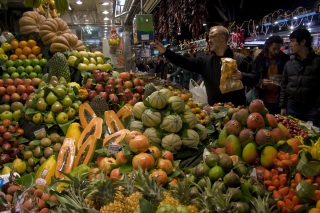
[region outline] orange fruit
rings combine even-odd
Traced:
[[[205,118],[206,116],[207,115],[203,112],[200,112],[201,118]]]
[[[191,108],[191,112],[194,114],[196,114],[197,113],[196,108]]]
[[[28,56],[29,55],[33,52],[32,51],[30,47],[26,46],[27,47],[24,47],[22,51],[24,55]]]
[[[189,95],[184,93],[185,94],[181,94],[181,97],[184,101],[188,101],[190,97]]]
[[[198,113],[202,112],[201,108],[197,107],[195,108],[197,113]]]
[[[25,47],[28,45],[27,41],[20,41],[19,44],[19,48],[23,49]]]
[[[22,54],[23,52],[21,48],[16,48],[15,50],[15,54],[18,56]]]
[[[14,50],[18,48],[19,46],[19,42],[17,40],[13,40],[10,44],[12,49],[14,49]]]
[[[29,54],[28,57],[28,59],[32,59],[37,58],[36,55],[32,54]]]
[[[20,54],[19,57],[19,59],[27,59],[27,56],[23,54]]]
[[[201,120],[201,115],[199,114],[195,114],[198,119]]]
[[[35,55],[39,55],[41,52],[41,50],[39,46],[34,46],[32,49],[32,53]]]
[[[32,48],[37,45],[36,41],[32,39],[28,40],[27,44],[28,42],[28,47]]]
[[[191,100],[189,100],[186,102],[186,106],[187,104],[190,108],[194,108],[195,107],[195,103]]]
[[[15,60],[18,59],[18,55],[14,54],[10,55],[9,59],[11,60]]]

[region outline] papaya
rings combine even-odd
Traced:
[[[130,104],[128,103],[124,105],[116,114],[121,121],[124,122],[127,117],[132,116],[132,114],[133,106]]]
[[[81,128],[79,123],[75,122],[74,122],[70,124],[67,131],[65,138],[71,138],[75,139],[74,143],[77,147],[77,144],[81,135]]]
[[[94,135],[95,137],[99,139],[101,137],[102,133],[103,119],[98,117],[94,117],[83,131],[81,134],[81,135],[77,144],[77,149],[79,150],[82,145],[87,139],[90,135]]]
[[[55,172],[55,177],[58,178],[62,178],[64,175],[60,172],[63,171],[64,173],[68,173],[72,170],[74,161],[75,160],[76,148],[74,141],[75,139],[69,137],[64,139],[63,144],[60,149],[58,154],[56,167]]]
[[[55,155],[52,155],[44,162],[43,163],[38,169],[34,177],[36,181],[39,178],[41,178],[45,180],[46,181],[46,185],[50,185],[51,183],[51,178],[54,177],[56,166],[56,164]]]
[[[79,107],[79,117],[81,126],[84,128],[87,126],[94,117],[97,117],[94,111],[91,107],[88,102],[84,102],[86,103],[82,103]]]
[[[74,162],[73,168],[75,168],[79,165],[82,164],[86,164],[88,165],[91,161],[93,157],[96,146],[97,139],[94,135],[90,135],[86,140],[81,146],[78,152]]]
[[[130,130],[126,129],[124,129],[119,131],[118,131],[104,138],[103,143],[103,147],[106,146],[110,145],[111,144],[120,144],[120,143],[126,136],[126,135],[130,133]]]
[[[120,130],[124,129],[124,127],[120,120],[116,114],[113,110],[107,110],[109,111],[105,111],[104,116],[105,114],[105,118],[106,130],[109,135],[110,135]]]
[[[71,170],[69,174],[73,177],[76,175],[81,175],[81,174],[90,172],[90,167],[86,164],[82,164],[80,165],[75,168]],[[66,188],[69,184],[65,182],[59,182],[57,185],[56,189],[59,193],[60,192]],[[66,175],[65,180],[69,180],[69,179]]]

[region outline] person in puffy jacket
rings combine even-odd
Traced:
[[[320,56],[316,55],[312,47],[312,37],[310,33],[307,29],[297,29],[291,33],[289,37],[290,41],[290,45],[289,45],[292,55],[291,59],[285,64],[283,74],[281,85],[280,99],[281,115],[290,115],[304,121],[312,121],[314,126],[320,127],[320,114],[319,110],[320,102]]]

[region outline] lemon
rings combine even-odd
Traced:
[[[23,174],[26,170],[26,163],[20,159],[18,158],[17,158],[13,161],[12,165],[13,171],[15,171],[20,174]]]

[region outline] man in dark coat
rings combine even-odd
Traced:
[[[150,43],[174,64],[178,66],[189,70],[192,72],[199,73],[203,78],[208,98],[208,103],[211,105],[221,102],[221,103],[230,102],[237,106],[242,105],[246,105],[246,101],[244,88],[242,89],[222,94],[219,87],[221,75],[221,64],[222,66],[221,58],[232,58],[237,61],[238,69],[235,73],[232,74],[232,79],[242,81],[245,86],[254,86],[258,80],[258,76],[250,71],[253,69],[251,65],[243,54],[233,52],[228,46],[229,32],[224,26],[215,26],[210,29],[209,39],[210,50],[214,51],[210,57],[209,55],[193,58],[188,58],[173,52],[165,48],[160,42]]]
[[[320,56],[315,54],[314,50],[312,48],[312,37],[310,33],[307,29],[297,29],[291,33],[289,37],[290,41],[290,49],[293,56],[284,66],[283,76],[281,84],[280,100],[281,114],[284,115],[290,115],[304,121],[312,121],[315,126],[320,127],[320,115],[319,111],[320,101]]]

